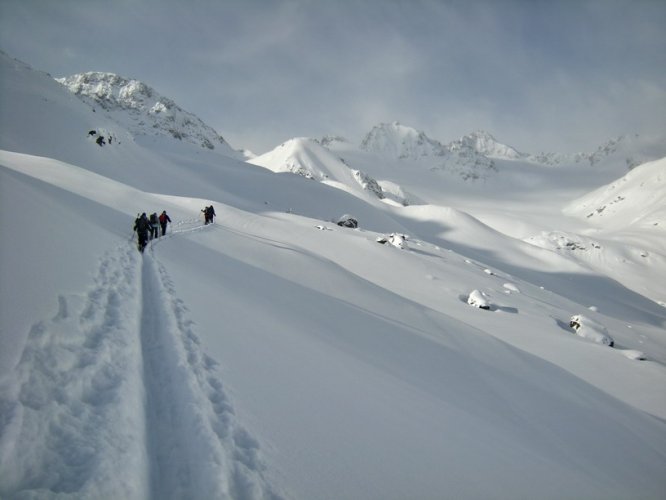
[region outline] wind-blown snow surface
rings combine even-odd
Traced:
[[[30,114],[0,114],[0,230],[2,234],[0,301],[0,497],[12,498],[662,498],[666,460],[666,339],[666,308],[564,252],[533,245],[503,232],[507,220],[529,204],[528,196],[500,208],[499,216],[486,224],[463,211],[433,204],[398,208],[373,196],[259,168],[194,146],[163,141],[158,148],[137,145],[128,131],[122,144],[101,148],[85,136],[101,119],[50,78],[3,57],[1,101]],[[143,256],[135,250],[131,229],[136,212],[167,210],[173,221],[167,236],[151,243]],[[583,313],[605,327],[617,344],[614,349],[580,338],[567,326],[570,316]],[[395,232],[410,235],[408,249],[377,244],[376,237]],[[328,222],[344,213],[354,214],[362,225],[355,231]],[[466,301],[473,289],[484,293],[490,310],[471,308]],[[199,210],[212,202],[218,215],[214,225],[203,226]],[[413,175],[411,188],[425,199],[430,192],[423,188],[442,172],[431,172],[419,187]],[[567,231],[587,221],[551,215],[546,222],[563,222]],[[551,208],[565,198],[566,185],[548,200]],[[642,350],[648,360],[639,362],[623,354]],[[487,189],[487,203],[498,203],[501,194]],[[532,213],[523,228],[536,228],[540,220]],[[485,218],[482,200],[468,205]],[[664,276],[661,261],[654,260],[654,276]],[[339,166],[325,157],[322,166]]]

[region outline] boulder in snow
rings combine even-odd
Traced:
[[[336,222],[338,226],[353,228],[357,228],[358,226],[358,220],[354,217],[350,215],[346,214],[341,217]]]
[[[475,289],[469,295],[467,302],[471,306],[487,310],[490,309],[490,305],[483,292]]]
[[[407,244],[408,236],[403,234],[393,233],[388,236],[378,237],[376,241],[381,244],[385,244],[387,243],[398,248],[403,249],[407,248]]]
[[[590,340],[594,342],[612,347],[614,346],[614,341],[604,326],[589,318],[581,314],[571,316],[569,326],[573,328],[577,335]]]

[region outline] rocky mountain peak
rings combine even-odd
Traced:
[[[126,78],[112,73],[98,72],[87,72],[56,79],[73,93],[94,107],[98,106],[108,113],[110,117],[125,127],[135,136],[165,136],[191,143],[210,150],[217,149],[223,154],[242,159],[243,154],[235,150],[212,128],[195,115],[181,108],[172,100],[161,95],[151,87],[138,80]]]

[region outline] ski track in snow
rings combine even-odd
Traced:
[[[203,353],[185,304],[178,297],[165,269],[153,255],[153,245],[142,257],[133,246],[124,245],[102,257],[93,287],[85,296],[59,296],[59,310],[53,319],[37,322],[30,331],[24,351],[13,378],[0,383],[0,498],[108,498],[141,499],[197,498],[272,499],[281,498],[266,481],[258,441],[239,425],[216,369],[217,362]],[[172,234],[199,230],[194,219]]]

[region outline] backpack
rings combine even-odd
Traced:
[[[149,224],[147,219],[144,217],[139,217],[135,222],[135,229],[138,233],[147,232]]]
[[[166,215],[164,213],[159,216],[159,222],[162,224],[166,223]]]

